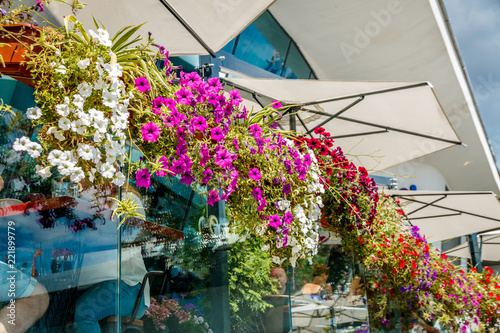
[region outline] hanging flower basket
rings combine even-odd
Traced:
[[[25,63],[25,55],[29,47],[29,45],[34,43],[35,38],[39,36],[41,29],[31,24],[27,24],[19,23],[20,24],[4,25],[0,31],[0,45],[5,44],[0,47],[0,54],[5,65],[4,67],[0,62],[0,73],[11,77],[34,88],[34,82],[30,70],[28,70]]]

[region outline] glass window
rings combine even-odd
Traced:
[[[117,228],[118,224],[111,220],[111,210],[103,206],[98,206],[78,196],[80,188],[71,185],[63,178],[42,179],[35,172],[35,159],[13,149],[13,145],[16,139],[24,136],[35,138],[36,132],[22,112],[14,109],[14,113],[3,112],[0,119],[0,188],[0,235],[5,238],[0,241],[0,250],[3,259],[0,263],[0,295],[3,307],[2,314],[9,313],[11,321],[8,325],[24,326],[34,332],[71,331],[80,319],[88,316],[95,303],[86,301],[80,296],[101,281],[118,278],[117,250],[118,245]]]
[[[276,21],[267,10],[238,36],[226,45],[222,50],[232,54],[237,58],[282,77],[292,79],[314,79],[311,69],[299,51],[296,45]]]
[[[364,283],[364,270],[352,260],[353,259],[343,253],[338,239],[327,239],[322,243],[317,254],[313,260],[312,264],[307,261],[301,261],[294,270],[291,289],[291,303],[292,323],[294,331],[308,331],[357,332],[361,329],[366,330],[369,322]]]

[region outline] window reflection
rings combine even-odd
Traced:
[[[272,16],[269,12],[265,12],[258,18],[239,35],[225,46],[222,50],[232,54],[237,58],[284,78],[295,79],[315,79],[314,74],[295,44]]]

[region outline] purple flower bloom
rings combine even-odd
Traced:
[[[37,2],[34,8],[35,11],[39,12],[43,12],[44,10],[44,3],[40,1],[42,0],[37,0]]]
[[[213,206],[214,203],[219,201],[220,199],[218,190],[213,190],[209,192],[208,201],[207,199],[207,204]]]
[[[233,90],[229,92],[230,98],[230,103],[233,105],[238,106],[243,100],[240,96],[239,91],[237,90]]]
[[[190,170],[186,170],[182,175],[180,181],[182,183],[188,185],[188,186],[192,184],[195,179],[193,175],[192,175]]]
[[[235,147],[236,150],[239,150],[238,139],[236,138],[234,138],[232,142]]]
[[[250,126],[249,127],[250,135],[255,138],[257,139],[260,138],[261,134],[262,134],[262,130],[258,124],[254,124]]]
[[[250,150],[251,155],[255,155],[257,152],[257,150],[255,148],[251,147]]]
[[[290,225],[293,220],[293,216],[291,212],[289,211],[287,211],[284,216],[283,219],[283,223],[289,224]]]
[[[135,86],[137,89],[143,93],[144,93],[151,90],[151,88],[148,81],[145,77],[140,77],[135,79]]]
[[[0,12],[1,16],[5,16],[7,13],[4,9],[0,8]]]
[[[257,211],[262,211],[267,205],[266,197],[265,197],[261,199],[259,205],[257,209]]]
[[[150,122],[142,126],[141,131],[142,135],[142,139],[145,141],[155,142],[159,139],[158,138],[161,133],[161,129],[154,122]]]
[[[201,158],[200,165],[204,167],[206,166],[206,161],[207,163],[210,158],[210,152],[208,148],[207,148],[205,144],[202,144],[200,151]]]
[[[182,156],[187,153],[187,146],[185,141],[181,139],[179,139],[176,148],[176,152],[178,156]]]
[[[215,77],[216,78],[212,78],[208,79],[208,84],[210,88],[210,90],[214,93],[218,93],[221,89],[222,91],[223,87],[219,80],[219,78]]]
[[[221,128],[219,127],[215,127],[211,129],[211,139],[212,139],[218,142],[222,140],[225,137]]]
[[[254,197],[256,201],[260,201],[262,198],[262,190],[259,188],[254,188],[251,193]]]
[[[143,169],[139,170],[138,170],[136,174],[136,186],[140,187],[144,187],[149,188],[151,185],[150,173],[148,168]]]
[[[272,106],[275,108],[281,108],[282,106],[281,102],[276,100],[272,101]]]
[[[213,171],[209,168],[208,168],[203,172],[204,178],[203,177],[202,182],[204,185],[208,184],[208,183],[212,178]]]
[[[232,158],[231,154],[228,153],[227,150],[223,149],[217,152],[215,156],[215,163],[221,167],[222,168],[226,168],[231,165],[232,165],[233,158]]]
[[[182,104],[189,105],[190,103],[190,101],[193,96],[192,92],[188,89],[184,87],[175,93],[175,97],[177,97],[177,102],[178,104]]]
[[[208,129],[208,126],[206,122],[206,120],[203,116],[199,116],[199,117],[192,118],[190,124],[191,122],[191,125],[195,131],[197,130],[201,132],[204,132],[207,127]]]
[[[286,195],[290,193],[291,193],[291,186],[288,182],[287,184],[283,185],[283,189],[282,191],[284,195]]]
[[[178,159],[180,160],[175,160],[172,162],[172,166],[170,167],[170,171],[171,171],[176,175],[180,174],[184,172],[186,168],[186,165],[183,159]]]
[[[249,170],[249,177],[257,182],[261,177],[260,171],[256,168],[252,168],[254,169]]]
[[[160,177],[164,177],[167,176],[168,172],[167,171],[165,171],[169,169],[169,165],[168,160],[165,156],[162,156],[159,161],[160,161],[163,169],[167,169],[165,170],[157,171],[156,174],[157,175]]]
[[[280,217],[278,217],[280,216],[276,214],[271,216],[270,215],[270,219],[269,226],[274,227],[276,229],[277,229],[281,226],[282,222]]]

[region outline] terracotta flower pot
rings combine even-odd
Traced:
[[[11,25],[4,25],[2,28],[8,31],[20,35],[17,39],[10,36],[6,33],[0,32],[0,44],[4,43],[8,45],[0,46],[0,54],[2,57],[5,64],[5,68],[0,62],[0,73],[11,77],[32,87],[34,87],[34,82],[31,73],[22,62],[25,61],[25,54],[28,50],[29,45],[34,43],[34,39],[40,36],[41,29],[35,26],[28,24],[13,24]]]

